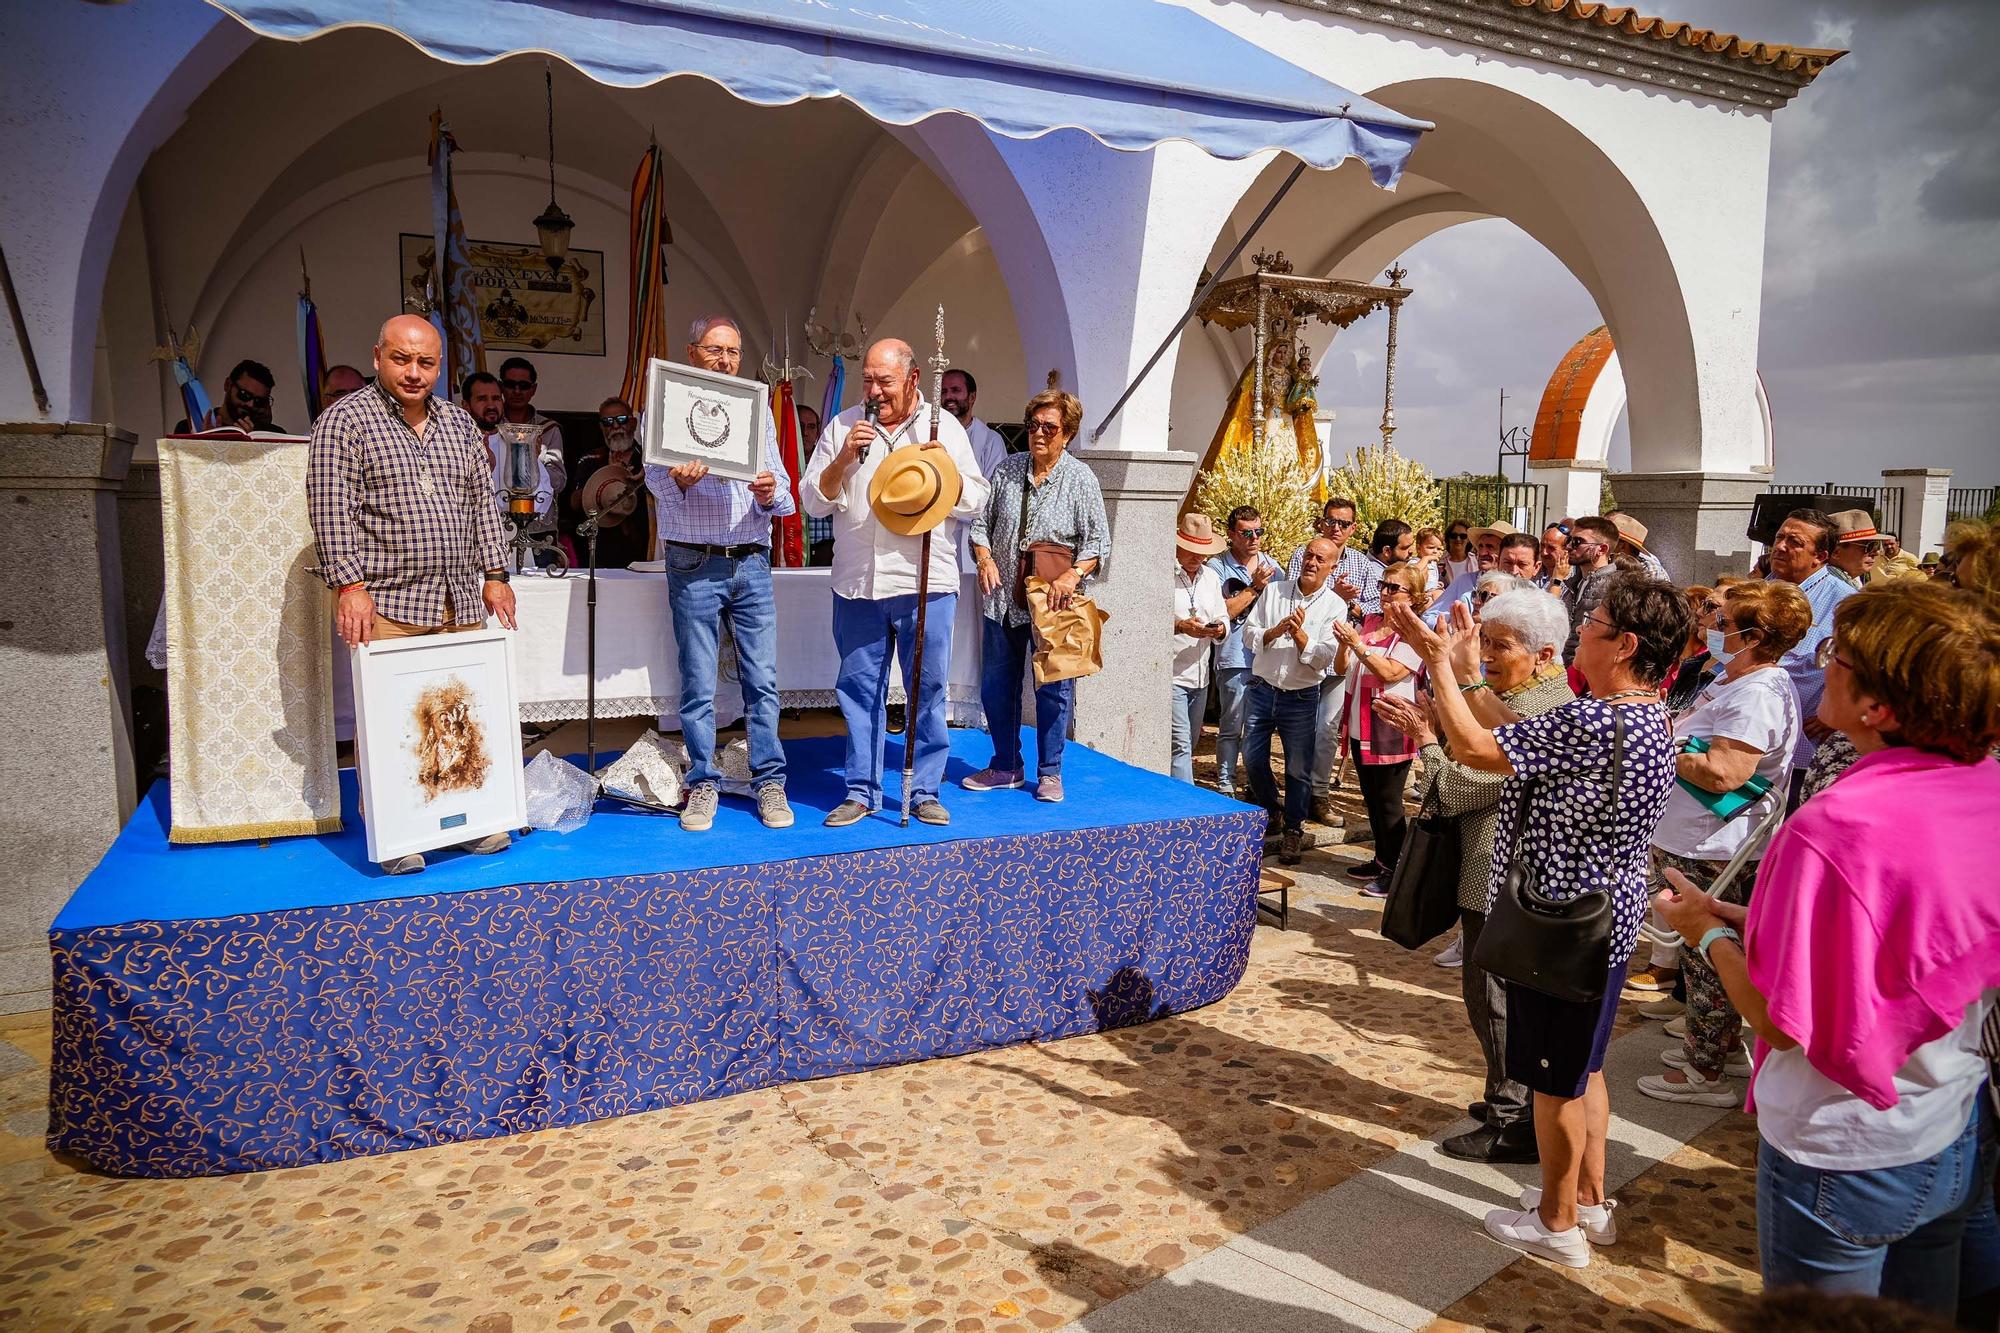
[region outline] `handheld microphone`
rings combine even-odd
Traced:
[[[879,425],[881,408],[880,400],[870,397],[865,400],[864,407],[864,414],[867,421],[872,425]]]

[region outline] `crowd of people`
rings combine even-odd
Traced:
[[[1200,514],[1182,520],[1175,594],[1173,774],[1190,782],[1206,692],[1217,692],[1217,786],[1263,806],[1280,863],[1299,864],[1305,822],[1339,823],[1326,795],[1335,763],[1350,764],[1366,810],[1373,857],[1349,870],[1372,898],[1423,889],[1396,876],[1407,805],[1457,825],[1459,937],[1436,960],[1460,967],[1467,1014],[1486,1070],[1474,1128],[1442,1145],[1460,1159],[1541,1165],[1542,1184],[1486,1218],[1487,1232],[1513,1247],[1577,1268],[1618,1235],[1604,1174],[1610,1099],[1602,1064],[1624,994],[1658,995],[1640,1010],[1678,1040],[1635,1091],[1660,1100],[1735,1107],[1749,1079],[1761,1137],[1757,1216],[1765,1283],[1895,1297],[1990,1329],[2000,1302],[1992,1062],[2000,1050],[2000,899],[1983,875],[1983,834],[2000,815],[2000,525],[1955,525],[1935,566],[1910,558],[1862,512],[1792,511],[1753,571],[1690,587],[1672,583],[1635,517],[1617,512],[1553,522],[1538,538],[1499,522],[1419,530],[1385,520],[1357,551],[1354,503],[1336,496],[1284,573],[1262,549],[1263,519],[1244,506],[1218,535]],[[1285,752],[1282,793],[1271,770],[1274,735]]]

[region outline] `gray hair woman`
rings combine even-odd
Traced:
[[[1496,569],[1480,574],[1470,595],[1470,607],[1476,619],[1480,617],[1485,606],[1495,599],[1508,593],[1522,590],[1537,591],[1531,581]]]
[[[1401,699],[1384,698],[1375,705],[1389,722],[1416,738],[1430,782],[1424,806],[1459,821],[1461,858],[1458,897],[1462,927],[1461,993],[1485,1063],[1484,1099],[1468,1109],[1480,1126],[1443,1142],[1443,1151],[1456,1158],[1497,1163],[1537,1162],[1531,1090],[1506,1075],[1506,998],[1500,983],[1471,961],[1485,917],[1502,776],[1454,762],[1440,743],[1428,713]],[[1566,610],[1559,600],[1529,585],[1497,595],[1483,607],[1478,632],[1480,674],[1464,687],[1491,691],[1517,717],[1533,717],[1574,700],[1560,656],[1570,628]]]

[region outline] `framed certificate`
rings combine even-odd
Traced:
[[[379,863],[525,826],[525,792],[511,631],[489,628],[373,641],[352,651],[357,771],[363,803],[368,859]]]
[[[762,455],[768,409],[767,387],[760,383],[685,364],[652,359],[647,369],[643,429],[644,462],[669,467],[694,460],[705,464],[713,474],[749,482],[762,470]]]

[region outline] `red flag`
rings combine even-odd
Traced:
[[[791,380],[782,380],[772,387],[772,409],[775,413],[780,458],[786,460],[793,503],[793,514],[773,520],[773,549],[780,567],[797,568],[805,565],[803,518],[798,506],[799,469],[791,460],[797,460],[800,448],[800,430],[795,407]]]

